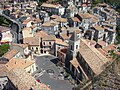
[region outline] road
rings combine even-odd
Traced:
[[[51,86],[49,87],[53,90],[72,90],[72,86],[69,82],[68,80],[63,80],[59,79],[60,71],[58,67],[54,64],[56,61],[57,60],[56,57],[54,57],[49,55],[46,55],[42,56],[37,56],[36,59],[36,63],[39,69],[43,68],[41,69],[45,71],[39,76],[39,75],[37,76],[39,77],[35,78],[40,80],[40,82],[44,83],[49,86]],[[50,71],[54,73],[50,74],[48,71],[48,70],[52,70]]]

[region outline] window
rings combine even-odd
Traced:
[[[42,43],[45,45],[45,42]]]
[[[61,47],[58,47],[58,51],[60,48]]]
[[[43,52],[46,53],[46,51]]]
[[[76,49],[78,49],[78,45],[76,45]]]
[[[36,70],[38,70],[38,67],[36,67]]]
[[[72,49],[72,44],[71,46],[71,51]]]
[[[51,45],[51,42],[49,42],[49,45]]]
[[[36,47],[36,50],[38,50],[38,47]]]
[[[33,51],[33,46],[32,49]]]

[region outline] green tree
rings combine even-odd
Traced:
[[[112,56],[113,59],[118,60],[120,59],[120,56],[116,54],[115,54],[114,50],[110,50],[112,51],[109,51],[111,57]]]
[[[45,2],[49,0],[37,0],[38,6],[39,8],[42,4],[43,3]]]
[[[9,44],[3,44],[1,45],[0,46],[0,57],[5,54],[8,50],[9,48]]]
[[[0,25],[2,25],[9,26],[11,22],[12,21],[10,21],[4,17],[2,16],[0,16]]]

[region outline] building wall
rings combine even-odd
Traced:
[[[24,55],[19,52],[12,58],[24,58]]]
[[[59,9],[59,15],[63,15],[65,11],[65,9],[66,8],[62,7],[60,8]]]
[[[43,26],[41,27],[42,29],[43,30],[47,32],[49,34],[55,35],[55,32],[59,31],[58,30],[58,25],[54,26],[47,27]]]
[[[80,65],[89,79],[92,79],[95,74],[94,73],[90,67],[86,62],[83,57],[82,57],[80,53],[79,53],[77,57],[77,59]]]
[[[55,55],[58,56],[58,51],[61,49],[67,48],[67,46],[64,46],[59,44],[55,44]]]
[[[50,40],[48,41],[42,41],[43,48],[41,49],[43,49],[43,53],[50,53],[54,55],[55,53],[54,54],[55,50],[55,41],[54,40]]]
[[[10,31],[4,31],[6,32],[2,32],[2,41],[5,41],[12,42],[12,33],[11,35]]]
[[[25,71],[31,74],[36,71],[36,64],[35,63],[25,68]]]
[[[32,37],[33,37],[33,34],[31,30],[30,31],[28,30],[22,30],[23,38]]]
[[[39,45],[30,45],[29,48],[33,53],[37,54],[41,53],[40,52],[39,53],[40,49]]]
[[[62,7],[59,7],[53,8],[41,6],[41,9],[45,11],[47,11],[53,14],[59,15],[63,15],[64,13],[64,9],[66,8]]]

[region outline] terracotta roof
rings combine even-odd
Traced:
[[[79,14],[78,14],[81,18],[86,19],[92,18],[91,14],[87,13],[83,13],[85,14],[81,13]]]
[[[64,42],[60,39],[56,38],[55,40],[56,44],[63,45],[64,46],[68,46],[68,44]]]
[[[82,22],[76,17],[72,17],[74,18],[70,18],[75,22]]]
[[[3,57],[8,59],[9,60],[15,56],[19,51],[15,49],[13,49],[9,51],[3,55]]]
[[[60,36],[65,40],[67,40],[71,37],[69,37],[65,34],[60,34]]]
[[[8,70],[5,66],[5,64],[0,64],[0,76],[7,76]]]
[[[115,52],[116,55],[120,56],[120,52]]]
[[[38,47],[39,43],[39,38],[35,37],[28,37],[23,39],[23,43],[25,44],[34,45],[32,46],[36,45],[35,46],[37,45]]]
[[[53,19],[58,22],[63,22],[63,23],[67,22],[67,19],[65,18],[55,18],[57,19]]]
[[[23,69],[18,68],[14,68],[16,69],[13,69],[10,71],[9,72],[7,75],[8,77],[11,81],[11,82],[17,86],[18,90],[30,90],[32,88],[34,90],[45,90],[43,89],[47,90],[50,90],[50,88],[46,87],[48,86],[37,82],[35,79],[36,78],[34,78]]]
[[[95,16],[93,14],[91,20],[94,24],[95,23],[99,21],[99,20],[100,19]]]
[[[28,44],[19,44],[13,43],[10,45],[15,46],[19,46],[23,48],[29,47],[28,46]]]
[[[102,46],[105,46],[106,44],[106,42],[104,41],[98,41],[97,43]]]
[[[58,25],[60,23],[53,21],[48,21],[50,22],[46,22],[42,24],[42,26],[49,27]]]
[[[39,45],[39,41],[40,37],[36,37],[38,36],[34,37],[28,37],[23,39],[23,43],[30,45],[34,45],[32,46],[36,45],[34,46],[38,45],[37,46]],[[53,35],[49,35],[47,36],[43,36],[42,39],[44,41],[55,41],[55,36]],[[38,33],[38,35],[39,35],[39,34]]]
[[[105,56],[108,57],[109,53],[108,55],[108,51],[107,53],[104,49],[100,48],[97,48],[98,51]]]
[[[117,46],[118,45],[112,44],[109,45],[103,48],[107,53],[109,50],[116,50]]]
[[[47,36],[42,38],[43,41],[50,41],[48,40],[52,41],[55,41],[55,37],[56,39],[55,35],[49,35]]]
[[[95,48],[88,45],[84,39],[80,39],[82,40],[79,42],[81,42],[80,46],[80,50],[79,51],[82,56],[86,62],[92,70],[96,75],[100,74],[103,70],[102,68],[104,64],[108,62],[110,60],[108,59],[103,55]]]
[[[56,15],[52,15],[51,18],[56,19],[56,18],[60,18],[60,16]]]
[[[44,31],[42,30],[40,31],[35,34],[34,33],[34,37],[45,37],[49,35]]]
[[[6,67],[9,71],[15,68],[20,68],[24,69],[35,63],[34,61],[28,60],[17,58],[13,58],[5,65]]]
[[[79,34],[82,32],[80,30],[76,30],[76,33]]]
[[[27,28],[23,28],[23,30],[27,30],[30,31],[32,29],[29,27],[25,27]]]
[[[100,26],[96,25],[97,26],[93,26],[94,29],[100,31],[98,30],[103,30],[105,29]]]
[[[37,18],[38,19],[33,20],[37,23],[39,23],[43,21],[41,20]]]
[[[61,5],[57,5],[44,3],[40,6],[43,7],[53,8],[57,8],[61,7]]]

